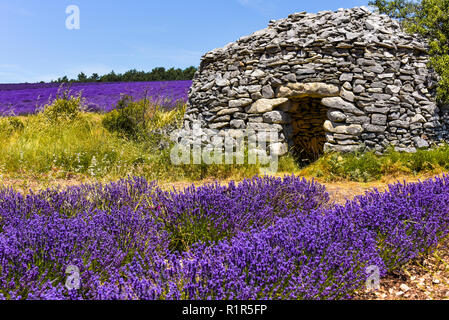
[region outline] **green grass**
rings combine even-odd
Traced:
[[[377,155],[372,152],[362,153],[351,153],[347,154],[331,153],[326,154],[312,164],[301,170],[301,174],[321,178],[326,181],[336,181],[345,180],[361,182],[366,182],[375,181],[387,176],[393,177],[400,176],[416,176],[424,174],[440,174],[449,170],[449,145],[446,144],[441,146],[425,150],[419,150],[415,153],[406,153],[394,151],[391,147],[384,155]]]
[[[68,179],[76,177],[80,180],[115,180],[130,175],[143,176],[150,180],[157,180],[166,182],[181,181],[197,181],[205,179],[233,179],[238,180],[259,174],[261,165],[249,163],[228,165],[223,164],[173,165],[170,156],[171,146],[160,148],[162,138],[151,131],[169,125],[177,127],[181,126],[186,106],[180,106],[171,111],[165,111],[153,105],[146,99],[134,103],[126,97],[120,102],[115,110],[107,114],[99,114],[83,112],[83,100],[79,97],[64,95],[47,107],[36,115],[0,118],[0,181],[6,177],[12,179],[32,179],[40,181],[51,179]],[[402,153],[390,150],[381,157],[373,153],[353,154],[328,153],[306,167],[300,168],[294,158],[290,155],[279,158],[278,173],[293,173],[326,181],[347,181],[368,182],[378,180],[385,176],[416,176],[422,174],[438,174],[449,170],[449,146],[445,145],[428,150],[420,150],[415,153]]]
[[[131,104],[107,114],[86,113],[82,111],[82,101],[77,97],[62,97],[36,115],[0,118],[0,177],[35,177],[38,181],[48,177],[59,179],[67,179],[74,176],[89,179],[94,178],[100,180],[115,180],[128,175],[143,176],[150,180],[173,181],[195,181],[208,178],[221,179],[231,178],[240,179],[258,174],[260,166],[256,164],[226,165],[173,165],[170,156],[171,147],[160,150],[158,144],[161,138],[155,135],[148,134],[151,130],[163,127],[168,124],[180,126],[186,106],[181,106],[171,111],[164,111],[152,105],[146,100]],[[290,171],[296,167],[292,158],[286,157],[280,161],[281,170]],[[127,131],[133,124],[138,124],[138,131]],[[137,113],[142,114],[142,121],[138,118]],[[80,108],[73,108],[77,103]]]

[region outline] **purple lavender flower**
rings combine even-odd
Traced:
[[[429,251],[449,232],[449,175],[418,183],[391,185],[387,193],[372,192],[341,205],[332,205],[323,186],[294,176],[281,178],[259,177],[223,186],[216,184],[187,188],[180,192],[167,192],[141,178],[130,178],[108,184],[83,185],[62,190],[50,189],[25,196],[10,189],[0,189],[0,299],[282,299],[346,299],[363,286],[367,278],[366,266],[378,266],[382,276],[399,265]],[[78,266],[80,290],[69,290],[65,285],[67,278],[66,270],[69,265]]]

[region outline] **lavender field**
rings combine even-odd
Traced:
[[[341,205],[329,204],[329,197],[323,185],[293,176],[281,178],[268,177],[248,179],[238,184],[231,182],[227,187],[216,184],[187,188],[183,191],[163,191],[154,183],[149,183],[142,178],[128,178],[117,183],[84,185],[60,191],[50,189],[25,196],[12,190],[0,189],[0,299],[293,299],[350,299],[356,290],[363,287],[367,278],[366,268],[376,266],[382,276],[406,262],[426,253],[449,233],[449,175],[417,183],[391,185],[386,193],[374,191]]]
[[[110,111],[116,104],[122,95],[131,95],[135,100],[142,99],[146,96],[159,105],[166,108],[171,108],[177,104],[186,102],[191,81],[164,81],[162,82],[130,82],[108,83],[74,83],[61,85],[56,83],[36,84],[0,84],[0,115],[16,115],[33,114],[41,107],[51,102],[57,95],[59,90],[66,89],[70,89],[71,94],[76,95],[81,94],[86,101],[86,106],[89,111]]]

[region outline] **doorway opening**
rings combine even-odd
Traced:
[[[293,150],[298,159],[302,163],[309,163],[317,160],[324,152],[324,145],[326,142],[326,133],[324,129],[324,123],[327,119],[327,114],[328,108],[321,103],[321,98],[315,98],[308,97],[304,98],[293,98],[291,99],[293,106],[290,111],[292,122],[293,136],[292,134]]]

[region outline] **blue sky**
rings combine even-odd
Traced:
[[[270,20],[283,18],[292,13],[301,11],[314,12],[367,5],[368,0],[314,0],[310,1],[292,0],[137,0],[122,1],[102,0],[41,0],[0,0],[0,83],[49,81],[64,75],[74,77],[81,71],[89,75],[93,73],[103,74],[111,71],[122,72],[134,68],[148,71],[157,66],[183,68],[193,65],[198,66],[202,54],[215,48],[223,46],[255,31],[265,28]],[[70,30],[66,28],[66,8],[70,5],[77,5],[80,10],[80,30]]]

